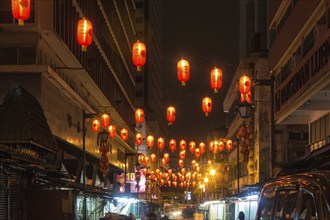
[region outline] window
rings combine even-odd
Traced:
[[[307,194],[309,193],[304,192],[302,196],[302,203],[300,211],[298,216],[299,220],[305,220],[316,219],[315,204],[315,202],[312,196],[313,195]]]
[[[138,83],[142,83],[143,81],[143,76],[136,76],[136,82]]]
[[[275,219],[294,219],[295,216],[297,211],[296,208],[296,202],[298,199],[298,191],[296,190],[281,190],[279,191],[278,191],[276,196],[275,213]]]

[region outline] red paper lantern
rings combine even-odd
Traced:
[[[144,160],[145,164],[148,164],[150,159],[149,158],[148,156],[145,156]]]
[[[154,137],[152,135],[148,135],[147,138],[147,143],[148,147],[152,148],[154,145]]]
[[[139,157],[139,162],[142,164],[146,163],[145,162],[145,155],[144,154],[140,154]]]
[[[186,151],[184,150],[183,150],[179,152],[179,158],[182,160],[184,160],[186,155]]]
[[[169,175],[171,176],[173,172],[172,169],[169,169],[168,172]]]
[[[210,152],[213,152],[214,148],[214,143],[215,142],[211,141],[209,143],[209,148]]]
[[[24,21],[28,19],[29,19],[30,15],[30,0],[12,0],[12,14],[14,18],[18,20],[18,25],[20,26],[24,26]]]
[[[244,75],[240,77],[239,82],[239,90],[241,94],[248,94],[250,92],[251,86],[251,79],[246,75]]]
[[[162,157],[161,164],[164,166],[168,165],[167,164],[167,163],[164,157],[163,159]]]
[[[99,119],[94,119],[92,122],[92,131],[96,133],[98,133],[101,129],[101,123]]]
[[[218,149],[221,153],[224,149],[224,145],[223,141],[219,141],[218,144]]]
[[[164,138],[160,137],[160,139],[159,137],[157,142],[158,144],[158,148],[159,150],[163,150],[165,146],[164,142]]]
[[[78,21],[77,30],[77,38],[78,44],[82,46],[82,51],[87,51],[87,46],[89,46],[92,42],[93,27],[91,21],[90,22],[87,18],[83,17],[82,19]]]
[[[196,166],[196,161],[194,160],[192,160],[191,164],[193,168],[193,170]]]
[[[210,75],[210,82],[211,88],[215,89],[214,90],[214,93],[217,93],[218,91],[222,86],[222,70],[220,68],[216,68],[216,67],[212,69]]]
[[[204,154],[206,150],[206,146],[204,142],[201,142],[199,145],[199,147],[201,155],[203,155]]]
[[[240,97],[240,101],[241,103],[245,101],[249,104],[251,104],[251,91],[250,91],[246,94],[242,94],[241,92]]]
[[[168,153],[164,153],[164,158],[166,162],[169,162],[170,156]]]
[[[193,141],[192,140],[189,144],[189,150],[193,155],[196,148],[196,143]]]
[[[212,152],[214,155],[218,153],[219,147],[219,143],[216,141],[212,142],[214,143],[213,151]]]
[[[132,60],[133,64],[137,67],[137,71],[141,71],[141,67],[145,65],[146,61],[146,45],[139,41],[135,42],[132,49]]]
[[[136,136],[136,143],[137,145],[141,145],[143,142],[143,137],[141,133],[137,133]]]
[[[209,97],[204,97],[202,101],[202,110],[205,114],[205,116],[208,116],[208,113],[211,112],[212,108],[212,99]]]
[[[180,151],[185,150],[186,150],[186,141],[182,139],[180,142]]]
[[[226,145],[226,149],[229,151],[233,150],[232,149],[232,140],[227,140]]]
[[[139,108],[137,110],[136,108],[135,115],[135,119],[136,123],[140,123],[140,124],[144,122],[144,113],[143,109]]]
[[[176,109],[172,106],[171,106],[167,108],[167,121],[170,123],[168,123],[169,125],[173,123],[175,121],[176,117]]]
[[[112,139],[113,138],[117,135],[116,130],[116,126],[114,125],[110,125],[108,131],[109,129],[109,135]]]
[[[128,130],[126,128],[122,128],[120,134],[122,140],[126,141],[128,138]]]
[[[181,169],[184,165],[184,162],[181,158],[178,163],[178,164]]]
[[[183,59],[181,59],[177,64],[177,72],[178,80],[182,82],[182,86],[185,86],[186,82],[189,80],[190,76],[190,67],[189,62]]]
[[[156,163],[156,155],[155,154],[151,154],[150,157],[150,161],[154,163],[155,161]]]
[[[198,148],[196,148],[194,152],[195,157],[198,159],[199,158],[201,154],[200,153],[200,149]]]
[[[171,139],[170,142],[170,147],[169,147],[172,152],[174,152],[176,149],[176,140],[175,139]]]
[[[110,125],[110,116],[108,114],[104,113],[103,115],[102,113],[101,119],[102,125],[104,128],[108,128]]]
[[[177,187],[177,182],[176,181],[172,181],[174,182],[172,183],[174,187]]]

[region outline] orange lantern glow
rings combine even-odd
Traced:
[[[242,94],[241,92],[240,97],[240,101],[241,103],[245,101],[250,104],[251,104],[251,91],[250,91],[246,94]]]
[[[132,49],[132,58],[133,64],[137,67],[137,71],[141,71],[141,67],[145,65],[146,61],[146,45],[139,41],[135,42]]]
[[[205,114],[205,116],[208,116],[208,113],[211,112],[212,108],[212,99],[208,97],[204,97],[202,101],[202,110]]]
[[[232,149],[232,140],[227,140],[226,143],[226,149],[229,151],[233,150]]]
[[[110,126],[110,116],[108,114],[104,113],[103,115],[102,113],[101,119],[102,125],[105,129],[106,128]]]
[[[213,163],[212,162],[211,160],[207,160],[209,161],[207,162],[209,166]]]
[[[201,154],[200,153],[200,149],[198,148],[196,148],[194,152],[195,157],[198,159],[199,158]]]
[[[168,172],[169,175],[171,176],[173,172],[173,170],[171,169],[169,169]]]
[[[135,115],[135,119],[136,123],[140,123],[140,124],[144,122],[144,113],[143,109],[139,108],[137,110],[136,108]]]
[[[163,150],[165,146],[164,142],[164,138],[160,137],[159,137],[157,142],[158,144],[158,148],[159,150]]]
[[[248,75],[244,75],[240,77],[239,82],[239,90],[241,94],[246,94],[250,92],[251,86],[251,81],[250,77],[246,76]]]
[[[169,162],[170,156],[168,153],[164,153],[164,158],[166,162]]]
[[[28,19],[29,19],[30,15],[30,0],[12,0],[12,14],[14,18],[18,20],[18,25],[20,26],[24,26],[24,21]]]
[[[177,187],[177,181],[173,181],[173,183],[172,183],[174,187]]]
[[[196,172],[199,173],[200,173],[201,168],[198,166],[196,166]]]
[[[116,126],[114,125],[110,125],[108,129],[109,131],[109,136],[112,138],[116,137],[117,133],[116,132]]]
[[[177,64],[177,74],[178,80],[182,82],[182,86],[185,86],[186,82],[189,80],[190,76],[190,67],[189,62],[183,59],[181,59]]]
[[[219,145],[217,141],[214,141],[214,147],[212,152],[214,155],[218,153],[219,147]]]
[[[83,52],[87,51],[87,46],[89,46],[92,42],[93,27],[91,21],[90,22],[87,18],[83,17],[82,19],[78,21],[77,30],[77,38],[78,44],[82,46],[82,50]]]
[[[167,108],[167,120],[169,123],[167,124],[171,125],[175,120],[176,118],[176,109],[172,106],[171,106]]]
[[[152,135],[148,135],[147,138],[147,146],[151,148],[154,146],[154,137]]]
[[[196,161],[194,160],[192,160],[191,164],[193,168],[193,170],[196,166]]]
[[[214,93],[217,93],[218,91],[222,86],[222,70],[220,68],[216,68],[216,67],[212,69],[210,75],[210,82],[211,88],[215,89],[214,90]]]
[[[174,152],[176,149],[176,140],[175,139],[171,139],[170,142],[169,146],[170,145],[169,147],[172,152]]]
[[[184,162],[181,158],[178,163],[178,164],[181,169],[184,165]]]
[[[210,152],[213,152],[214,148],[214,143],[215,142],[211,141],[209,143],[209,148]]]
[[[152,163],[156,162],[156,155],[155,154],[151,154],[150,156],[150,160]]]
[[[206,150],[206,146],[204,142],[201,142],[199,145],[199,147],[201,155],[203,155],[204,154]]]
[[[186,141],[182,139],[180,142],[180,151],[185,150],[186,150]]]
[[[147,172],[147,168],[144,168],[142,171],[143,175],[146,176]]]
[[[218,149],[221,153],[224,149],[224,145],[223,141],[219,141],[218,144]]]
[[[148,164],[150,160],[148,156],[145,156],[144,160],[145,164]]]
[[[196,143],[193,141],[192,140],[189,144],[189,151],[193,154],[194,154],[196,147]]]
[[[141,145],[143,142],[143,138],[142,134],[138,132],[136,135],[136,143],[137,145]]]
[[[167,163],[164,157],[163,159],[162,157],[161,164],[164,166],[168,165],[167,164]]]
[[[92,131],[96,133],[98,133],[101,129],[101,123],[99,119],[94,119],[92,122]]]
[[[181,170],[181,174],[184,175],[186,174],[186,172],[185,168],[182,168]]]
[[[186,155],[186,151],[184,150],[182,150],[181,152],[180,150],[179,157],[181,160],[184,160]]]
[[[120,134],[122,140],[126,141],[128,138],[128,130],[126,128],[122,128]]]
[[[139,157],[139,162],[143,164],[144,162],[145,164],[145,155],[144,154],[140,154]]]

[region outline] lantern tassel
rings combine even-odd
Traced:
[[[214,93],[218,93],[218,90],[216,89],[214,89]]]

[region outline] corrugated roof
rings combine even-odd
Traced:
[[[32,95],[19,85],[15,85],[9,89],[9,91],[0,107],[0,143],[19,143],[23,144],[26,143],[33,144],[52,152],[56,152],[58,149],[57,142],[56,142],[48,124],[41,105]]]

